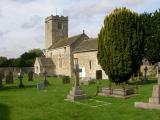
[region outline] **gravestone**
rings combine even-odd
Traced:
[[[4,72],[0,71],[0,89],[3,88],[2,79],[3,81],[4,76]]]
[[[158,80],[158,84],[153,86],[152,97],[149,98],[149,102],[148,103],[140,102],[135,102],[135,106],[136,108],[151,109],[160,109],[160,62],[158,62],[157,70]]]
[[[43,90],[45,87],[44,83],[38,83],[37,86],[38,91],[39,90]]]
[[[44,85],[46,86],[50,85],[50,84],[47,79],[47,72],[45,70],[44,75]]]
[[[33,71],[29,71],[28,76],[28,81],[33,81],[33,76],[34,72]]]
[[[13,72],[9,71],[7,75],[6,76],[6,84],[13,84]]]
[[[144,71],[144,78],[143,82],[146,83],[148,82],[147,76],[147,72],[148,70],[147,66],[145,66]]]
[[[157,71],[158,84],[160,84],[160,62],[158,62]]]
[[[19,88],[23,88],[24,86],[23,82],[22,79],[23,81],[23,76],[21,70],[20,71],[18,74],[18,77],[20,82],[19,83]]]
[[[62,79],[62,83],[65,84],[69,84],[70,82],[70,77],[68,76],[63,76]]]
[[[74,86],[67,97],[68,100],[72,101],[81,100],[79,99],[84,99],[85,97],[84,91],[80,88],[79,77],[79,72],[81,72],[79,68],[78,64],[76,64],[74,72],[76,77],[75,84]]]

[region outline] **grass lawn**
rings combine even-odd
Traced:
[[[25,88],[19,89],[17,86],[19,81],[15,79],[15,83],[12,85],[3,85],[6,87],[2,90],[0,90],[0,120],[160,120],[160,110],[146,110],[138,109],[134,108],[134,102],[138,101],[142,101],[147,102],[152,92],[152,88],[155,83],[155,81],[145,85],[139,85],[139,94],[130,98],[126,99],[114,98],[109,97],[95,96],[96,90],[96,83],[88,86],[81,86],[85,91],[88,98],[84,100],[73,103],[68,101],[64,100],[69,92],[73,84],[71,84],[63,85],[61,80],[57,78],[50,77],[48,79],[51,84],[52,85],[40,91],[36,89],[36,84],[44,80],[41,78],[35,78],[33,82],[28,82],[26,77],[22,80],[24,80]],[[101,81],[102,86],[107,83],[106,81]],[[73,83],[73,79],[72,82]]]

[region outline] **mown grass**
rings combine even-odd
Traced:
[[[36,84],[43,81],[44,78],[40,77],[34,78],[34,82],[28,82],[26,75],[23,80],[24,82],[25,88],[18,88],[18,79],[16,79],[13,85],[7,85],[3,82],[4,89],[0,91],[0,120],[160,120],[160,110],[146,110],[134,108],[134,102],[138,101],[142,101],[147,102],[149,97],[150,97],[152,92],[152,88],[155,83],[154,79],[148,84],[142,85],[141,83],[139,86],[139,94],[130,98],[126,99],[114,98],[109,97],[95,96],[97,86],[94,84],[87,86],[82,86],[86,93],[88,99],[79,102],[83,104],[79,104],[70,102],[64,100],[69,92],[73,85],[73,81],[69,84],[63,85],[61,79],[52,77],[48,78],[51,85],[40,91],[36,89]],[[96,107],[92,107],[92,105],[98,105],[104,103],[97,103],[93,100],[96,100],[110,104],[100,106]],[[102,86],[108,83],[107,81],[101,81],[100,85]],[[89,104],[87,105],[83,105],[85,104]]]

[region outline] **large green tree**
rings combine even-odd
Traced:
[[[103,27],[102,27],[100,32],[98,36],[99,41],[98,42],[98,50],[97,57],[100,64],[102,68],[109,77],[111,81],[115,82],[116,83],[120,83],[126,81],[139,69],[142,59],[142,55],[144,46],[143,39],[143,27],[141,18],[137,13],[133,12],[128,9],[124,8],[118,8],[120,9],[115,9],[112,13],[105,18]]]
[[[144,13],[141,15],[143,19],[143,23],[145,27],[144,26],[145,30],[145,52],[144,56],[151,62],[154,64],[155,63],[159,62],[160,60],[160,10],[159,10],[155,11],[155,12],[151,14],[152,13]]]

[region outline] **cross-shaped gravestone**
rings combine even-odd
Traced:
[[[76,77],[75,84],[75,85],[69,93],[69,96],[68,94],[67,99],[73,101],[81,99],[84,99],[85,97],[84,91],[80,88],[79,79],[79,72],[81,72],[80,68],[79,70],[79,66],[77,63],[75,66],[74,72]]]
[[[75,86],[79,86],[79,72],[83,71],[80,69],[79,70],[79,65],[77,63],[75,66],[75,70],[74,70],[76,78],[75,85]]]
[[[21,70],[20,71],[18,74],[18,77],[20,82],[19,83],[19,88],[23,88],[24,87],[22,79],[23,79],[23,76]]]
[[[157,71],[158,83],[160,86],[160,62],[158,62]]]
[[[144,82],[146,83],[148,79],[147,78],[147,73],[148,69],[147,66],[145,66],[144,71]]]
[[[47,72],[45,70],[44,75],[44,79],[45,77],[44,82],[45,87],[46,86],[50,84],[49,83],[47,79]]]

